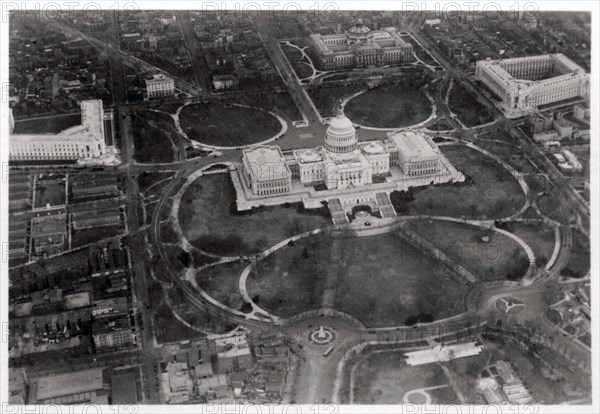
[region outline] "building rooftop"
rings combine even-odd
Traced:
[[[247,164],[248,170],[256,181],[268,181],[282,179],[287,179],[291,174],[281,150],[278,146],[258,146],[258,147],[243,150],[244,163]]]
[[[38,379],[36,390],[36,401],[73,394],[89,392],[103,389],[104,385],[102,368],[95,368],[71,373],[42,377]]]
[[[392,134],[389,138],[403,154],[405,158],[409,159],[414,158],[425,159],[429,158],[433,159],[439,156],[436,146],[429,138],[421,132],[411,130],[407,130]]]
[[[251,353],[248,343],[245,337],[238,335],[232,336],[221,338],[215,339],[215,345],[217,350],[217,354],[219,359],[226,358],[230,358],[239,356],[248,355]]]

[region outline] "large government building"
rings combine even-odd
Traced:
[[[588,97],[590,90],[589,74],[581,67],[562,54],[545,55],[513,58],[511,59],[478,61],[476,65],[476,77],[485,84],[501,99],[500,108],[509,117],[516,117],[525,115],[540,106],[576,97]]]
[[[14,123],[11,122],[11,133],[9,141],[9,161],[31,161],[74,160],[99,158],[106,154],[106,150],[103,106],[101,100],[87,100],[81,102],[81,124],[67,129],[55,134],[13,134]]]
[[[273,205],[302,200],[306,205],[315,200],[326,200],[330,197],[340,198],[343,204],[346,197],[354,203],[376,199],[375,192],[389,193],[393,190],[448,181],[460,181],[464,178],[448,161],[430,137],[418,130],[408,129],[390,133],[385,140],[359,142],[355,128],[340,108],[328,127],[323,146],[282,152],[278,146],[259,146],[244,150],[241,164],[232,174],[238,197],[238,206],[241,210],[260,205]]]
[[[398,63],[410,62],[414,59],[412,45],[401,38],[395,28],[391,27],[373,31],[360,20],[345,33],[339,34],[327,35],[313,34],[310,39],[312,48],[322,68],[329,70],[342,68],[376,66]]]

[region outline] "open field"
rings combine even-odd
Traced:
[[[431,113],[431,105],[425,93],[426,77],[414,79],[403,79],[400,83],[379,86],[364,93],[349,101],[345,107],[345,114],[354,122],[366,126],[392,128],[414,125],[427,119]]]
[[[66,129],[81,124],[81,113],[74,113],[71,114],[33,119],[16,120],[15,123],[14,134],[43,134],[47,133],[56,134]]]
[[[505,279],[510,275],[516,279],[522,277],[528,269],[529,262],[523,248],[514,240],[502,234],[490,231],[485,231],[475,226],[438,220],[412,220],[406,224],[411,229],[438,246],[438,248],[483,280],[494,280]],[[488,242],[481,240],[484,235],[490,238]]]
[[[447,385],[449,381],[440,366],[436,364],[429,364],[417,366],[407,366],[404,359],[404,351],[394,351],[373,353],[362,360],[358,365],[356,369],[354,402],[358,404],[402,404],[404,395],[411,390]],[[433,398],[431,404],[446,404],[459,402],[451,387],[449,386],[428,392]]]
[[[235,192],[229,174],[215,174],[201,177],[190,186],[182,198],[179,213],[180,224],[186,238],[199,249],[216,254],[231,255],[261,251],[282,240],[305,231],[330,224],[330,217],[318,214],[326,209],[317,210],[307,210],[303,212],[296,206],[286,206],[267,207],[239,214],[235,209]]]
[[[206,145],[225,146],[241,146],[263,141],[272,137],[280,131],[281,126],[278,120],[270,114],[255,109],[209,103],[210,104],[192,104],[185,107],[180,114],[180,120],[181,126],[189,138]]]
[[[66,191],[64,177],[63,175],[60,179],[58,176],[55,180],[49,181],[37,181],[35,196],[34,208],[46,207],[48,205],[53,206],[64,205],[66,202]]]
[[[271,258],[260,264],[248,282],[249,293],[260,295],[262,306],[278,315],[288,316],[320,306],[324,284],[327,280],[335,287],[334,307],[355,316],[368,326],[403,325],[408,319],[418,317],[438,319],[453,315],[463,310],[462,294],[467,290],[449,274],[436,266],[435,262],[393,235],[387,235],[364,238],[330,238],[324,234],[299,241],[273,254]]]
[[[225,305],[240,311],[244,301],[238,289],[239,281],[239,277],[243,270],[249,263],[246,261],[236,261],[208,267],[198,271],[196,277],[198,285],[209,295]]]
[[[492,113],[476,99],[475,95],[463,86],[459,81],[455,81],[450,92],[449,101],[449,107],[467,127],[470,127],[487,123],[492,121],[494,117]]]
[[[472,218],[502,218],[516,213],[525,204],[525,197],[520,186],[514,177],[500,164],[480,152],[463,146],[453,145],[440,148],[452,164],[467,177],[467,181],[459,184],[450,184],[422,187],[413,191],[414,199],[406,203],[403,210],[396,209],[399,214],[425,214]]]

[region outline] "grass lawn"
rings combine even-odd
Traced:
[[[278,113],[287,117],[290,121],[301,120],[302,116],[289,92],[285,90],[279,92],[271,88],[260,90],[259,94],[241,94],[236,96],[233,102],[263,108]]]
[[[101,240],[117,236],[123,233],[125,229],[123,225],[113,225],[109,226],[104,226],[78,230],[71,230],[71,248],[73,249],[85,245],[97,242]]]
[[[578,231],[573,231],[573,246],[569,260],[566,267],[562,270],[562,275],[572,277],[579,278],[585,276],[590,268],[591,262],[590,251],[590,239],[588,238],[582,233]]]
[[[318,235],[303,240],[282,249],[260,264],[257,271],[253,272],[248,282],[248,290],[251,295],[259,295],[261,306],[278,315],[288,317],[300,312],[320,307],[325,281],[335,282],[334,307],[355,316],[368,326],[386,326],[403,323],[411,316],[428,314],[437,320],[464,311],[462,296],[466,289],[451,276],[437,267],[435,262],[404,243],[394,235],[387,235],[365,238],[330,239],[328,235]],[[304,247],[308,251],[308,258],[304,258]]]
[[[316,235],[295,242],[293,246],[286,246],[262,260],[251,273],[247,281],[247,287],[248,293],[259,306],[279,316],[290,317],[304,311],[320,307],[325,284],[325,270],[323,262],[323,253],[326,249],[330,239],[325,235]],[[303,255],[306,248],[307,255]]]
[[[67,184],[62,180],[53,181],[50,182],[38,181],[36,185],[36,189],[34,206],[35,208],[44,207],[48,205],[53,206],[64,205],[66,201],[65,185]]]
[[[155,171],[157,172],[143,172],[139,174],[137,178],[140,192],[144,192],[151,186],[160,181],[168,178],[172,178],[176,173],[171,171],[165,172]]]
[[[366,90],[367,86],[361,83],[361,84],[344,86],[340,85],[330,86],[321,86],[307,90],[308,94],[322,117],[330,117],[335,116],[335,108],[339,100],[352,95],[362,90]]]
[[[249,263],[246,261],[236,261],[217,265],[202,269],[197,273],[196,278],[198,285],[209,295],[220,302],[234,309],[239,310],[244,303],[243,298],[239,292],[239,277],[243,270]]]
[[[157,343],[166,343],[170,342],[194,339],[201,339],[207,336],[190,328],[185,325],[177,319],[176,319],[168,305],[162,302],[154,314],[154,324]],[[146,327],[148,330],[150,327]]]
[[[55,134],[73,126],[80,125],[81,121],[81,114],[79,113],[62,115],[44,118],[21,120],[15,122],[14,134],[21,134],[32,133],[37,134]]]
[[[132,111],[131,122],[134,147],[134,157],[138,162],[147,163],[162,163],[174,161],[174,150],[170,139],[179,139],[175,130],[173,122],[165,119],[165,117],[153,112],[141,110],[139,111]]]
[[[472,182],[458,185],[442,185],[423,187],[414,192],[415,199],[408,203],[408,211],[401,214],[429,214],[455,217],[480,218],[484,216],[489,219],[506,217],[517,212],[525,202],[525,197],[520,186],[514,177],[500,164],[478,151],[462,146],[452,146],[439,147],[454,166],[472,179]]]
[[[295,206],[288,207],[282,206],[270,207],[237,214],[235,207],[235,192],[228,173],[202,176],[188,188],[182,199],[179,211],[180,224],[186,238],[197,247],[208,252],[227,255],[262,251],[276,243],[298,233],[331,224],[329,217],[315,213],[311,209],[301,213]]]
[[[327,270],[338,272],[337,287],[335,299],[335,307],[355,316],[368,326],[385,326],[403,324],[410,316],[429,315],[436,320],[451,316],[464,311],[463,296],[466,292],[467,288],[459,283],[445,268],[439,267],[438,263],[393,234],[372,237],[343,239],[341,246],[340,264],[334,263]]]
[[[485,233],[480,228],[471,225],[437,220],[412,220],[407,223],[408,228],[416,232],[437,245],[439,249],[446,253],[467,269],[472,272],[482,280],[492,280],[505,279],[510,272],[523,276],[529,263],[524,250],[516,241],[504,235],[486,230],[485,235],[489,237],[488,243],[480,239]]]
[[[400,83],[380,86],[368,91],[349,101],[345,107],[345,113],[352,121],[365,126],[393,128],[409,126],[426,120],[431,115],[431,105],[425,93],[426,78],[414,80],[404,80]]]
[[[313,72],[311,67],[307,64],[302,61],[303,56],[302,52],[295,48],[287,45],[282,45],[281,48],[299,79],[307,78],[307,77],[311,76]]]
[[[391,351],[370,354],[360,362],[355,371],[354,403],[361,404],[402,404],[404,395],[411,390],[444,385],[449,383],[441,367],[436,364],[430,364],[415,366],[408,366],[405,361],[403,351]],[[431,391],[430,395],[434,398],[432,404],[459,403],[451,388],[447,387],[449,392],[443,394],[443,399],[434,397],[442,397],[439,393]],[[437,391],[447,390],[444,388]]]
[[[237,146],[251,144],[269,139],[278,133],[281,128],[279,121],[270,114],[255,109],[232,106],[227,106],[209,103],[210,104],[194,104],[186,106],[180,113],[180,123],[189,138],[208,145],[225,146]]]
[[[554,230],[553,228],[542,223],[510,223],[508,228],[506,229],[519,237],[527,243],[534,253],[537,259],[544,257],[548,260],[552,257],[555,241]]]
[[[492,113],[476,99],[475,95],[463,86],[460,82],[455,80],[449,96],[449,107],[467,127],[484,124],[493,121],[494,117]]]

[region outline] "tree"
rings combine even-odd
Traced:
[[[305,246],[303,249],[302,256],[305,260],[309,258],[309,253],[307,248]]]

